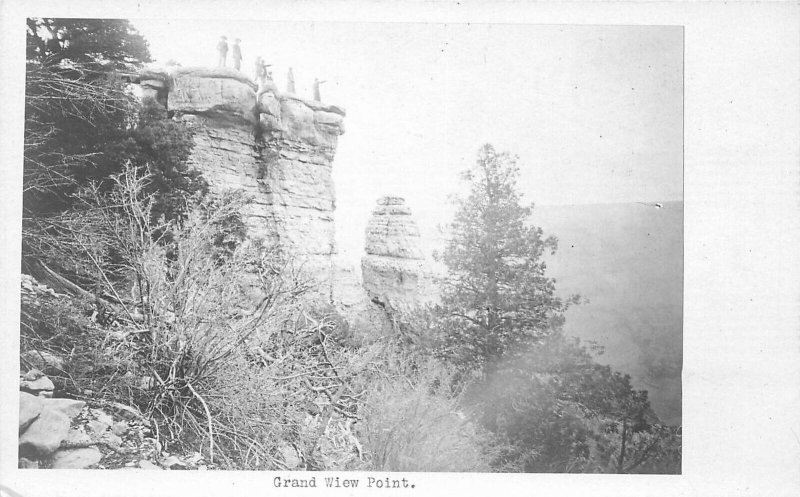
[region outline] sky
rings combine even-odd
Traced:
[[[242,39],[243,71],[251,75],[256,55],[269,62],[278,86],[284,89],[287,69],[292,66],[299,95],[310,98],[313,78],[326,79],[321,91],[323,101],[346,108],[345,133],[340,139],[333,169],[337,195],[337,238],[341,251],[358,250],[363,242],[364,227],[377,198],[388,194],[404,196],[424,234],[435,230],[436,226],[447,221],[453,209],[447,197],[464,189],[458,174],[473,165],[478,148],[486,142],[519,156],[520,188],[526,201],[550,205],[683,200],[683,32],[682,27],[502,24],[374,23],[150,20],[132,19],[133,25],[146,37],[157,65],[171,59],[185,65],[215,65],[218,36]]]

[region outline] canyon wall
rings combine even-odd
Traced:
[[[344,132],[343,119],[345,112],[342,108],[303,99],[293,94],[280,92],[270,81],[260,87],[236,70],[221,68],[172,67],[164,69],[142,71],[138,80],[144,98],[152,98],[166,107],[174,119],[182,121],[192,128],[195,144],[189,163],[201,172],[213,190],[235,189],[244,193],[253,200],[243,214],[249,237],[279,244],[293,254],[301,256],[309,272],[323,282],[331,282],[333,257],[336,252],[334,223],[335,195],[331,173],[338,137]]]
[[[193,130],[194,146],[188,163],[201,172],[213,191],[238,190],[252,199],[243,215],[249,238],[277,244],[298,258],[309,275],[317,280],[317,293],[349,322],[352,336],[357,340],[376,338],[392,331],[393,326],[386,299],[380,300],[376,296],[392,296],[392,304],[396,299],[390,270],[368,265],[372,292],[365,291],[360,269],[336,255],[334,214],[335,198],[332,170],[338,138],[344,131],[343,119],[346,112],[340,107],[303,99],[291,93],[281,92],[269,81],[259,86],[238,71],[222,68],[172,67],[164,69],[149,69],[141,72],[137,81],[145,99],[151,98],[166,108],[172,118],[183,122]],[[387,231],[384,242],[373,237],[368,247],[385,246],[384,256],[397,252],[413,258],[422,256],[409,247],[402,249]],[[402,277],[411,278],[413,271],[405,271]],[[384,290],[378,289],[382,282],[391,285]],[[391,209],[406,209],[400,205]]]

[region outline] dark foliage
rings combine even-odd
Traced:
[[[69,246],[74,243],[74,217],[86,216],[87,221],[98,217],[86,210],[87,198],[108,193],[115,186],[114,178],[130,165],[148,178],[146,195],[152,194],[151,221],[182,222],[187,214],[189,197],[207,192],[207,184],[197,171],[191,169],[187,162],[193,143],[190,131],[180,123],[168,119],[165,110],[154,102],[140,103],[129,87],[124,74],[149,60],[146,42],[125,20],[28,19],[28,58],[26,89],[25,153],[23,185],[23,261],[40,260],[79,279],[87,277],[82,268],[88,261],[72,260]],[[101,256],[113,266],[120,256],[112,251]],[[166,242],[170,240],[168,233],[156,232],[156,236]]]
[[[590,353],[574,339],[567,339],[559,334],[532,348],[527,356],[513,360],[486,382],[473,389],[471,395],[484,426],[495,435],[494,445],[497,453],[492,463],[496,470],[534,472],[604,472],[608,473],[651,472],[677,472],[680,468],[680,440],[675,431],[660,424],[650,407],[646,391],[637,391],[631,385],[630,378],[594,362]]]
[[[27,59],[33,61],[55,63],[66,60],[89,65],[110,66],[117,67],[151,61],[147,41],[125,19],[29,18],[27,22]]]
[[[557,243],[554,237],[545,238],[541,229],[527,224],[533,207],[521,205],[521,196],[516,189],[518,170],[515,159],[506,153],[498,153],[488,144],[481,148],[474,168],[463,174],[472,187],[469,196],[458,201],[458,209],[451,227],[451,236],[442,258],[448,270],[442,293],[442,325],[443,343],[439,351],[441,355],[469,370],[494,369],[500,359],[518,352],[546,337],[563,322],[563,313],[569,304],[555,295],[555,281],[545,275],[546,264],[541,260],[545,251],[555,251]]]

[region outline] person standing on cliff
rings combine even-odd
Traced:
[[[313,88],[314,100],[316,101],[320,101],[321,103],[320,89],[320,85],[325,82],[325,80],[321,81],[316,78],[314,80]]]
[[[291,67],[288,69],[287,78],[287,90],[285,90],[289,93],[296,93],[295,88],[295,81],[292,68]]]
[[[241,39],[236,38],[234,43],[232,47],[232,57],[234,68],[235,70],[240,71],[242,59],[241,49],[240,45]]]
[[[257,84],[261,84],[265,78],[265,69],[264,62],[261,56],[257,56],[255,62],[255,80]]]
[[[217,45],[217,49],[219,57],[218,60],[218,67],[226,67],[226,60],[228,49],[227,39],[226,36],[221,36],[220,40]]]

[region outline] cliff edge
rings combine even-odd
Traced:
[[[335,195],[331,172],[339,135],[343,134],[344,108],[303,99],[293,94],[281,93],[270,81],[260,87],[240,72],[224,68],[176,67],[142,70],[137,81],[145,98],[151,98],[166,108],[172,117],[189,125],[193,130],[195,145],[188,162],[203,174],[213,190],[237,189],[253,199],[244,215],[249,237],[274,243],[306,259],[307,267],[323,281],[330,280],[332,273],[332,257],[336,253],[334,219]]]

